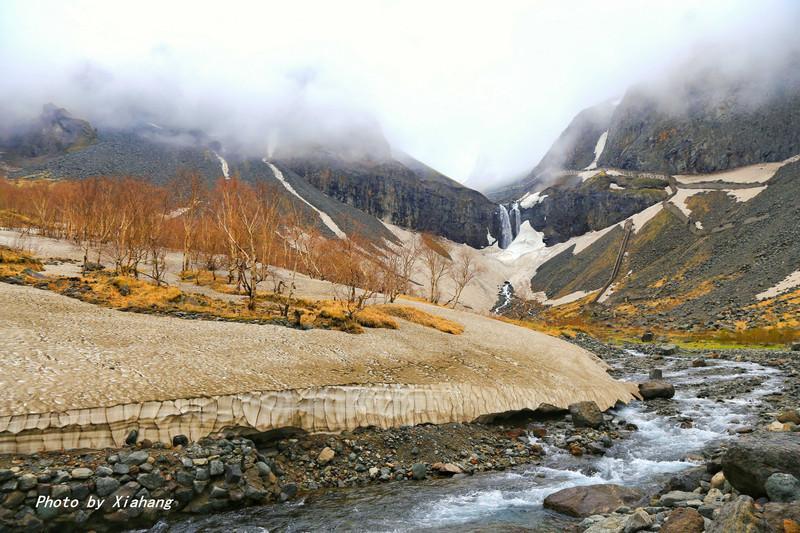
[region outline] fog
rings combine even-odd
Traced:
[[[43,103],[52,102],[102,127],[124,126],[145,121],[169,127],[202,129],[229,149],[264,155],[276,146],[298,146],[310,140],[359,138],[361,131],[380,128],[393,148],[402,150],[455,179],[479,189],[530,170],[579,110],[602,101],[620,97],[630,85],[676,73],[676,65],[713,59],[737,69],[749,63],[740,59],[754,49],[764,57],[779,56],[794,45],[800,2],[725,0],[655,2],[625,1],[587,1],[560,2],[506,1],[497,3],[453,1],[379,1],[211,3],[197,2],[41,2],[0,2],[0,130],[38,114]],[[369,149],[384,150],[381,142]]]

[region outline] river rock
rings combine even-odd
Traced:
[[[462,473],[463,471],[461,468],[454,464],[450,463],[445,463],[437,462],[430,466],[432,470],[444,475],[453,475]]]
[[[621,533],[624,529],[626,523],[628,519],[628,515],[614,513],[607,517],[600,517],[589,526],[583,533]]]
[[[709,480],[709,475],[705,466],[696,466],[678,473],[671,478],[668,483],[668,487],[670,490],[691,492],[700,486],[701,482]]]
[[[794,476],[790,474],[780,473],[774,473],[765,481],[765,490],[770,500],[776,502],[790,502],[800,500],[800,481]],[[796,457],[796,461],[800,461],[800,457]]]
[[[800,461],[796,458],[800,457],[800,440],[794,434],[778,433],[747,436],[731,443],[722,458],[723,471],[727,481],[740,492],[755,497],[766,496],[765,483],[771,475],[780,472],[790,474],[797,478],[800,477]]]
[[[723,487],[725,481],[725,477],[724,472],[720,470],[713,475],[710,481],[710,487],[717,489]]]
[[[763,510],[764,518],[774,531],[779,532],[783,529],[784,533],[790,533],[789,528],[786,527],[788,523],[790,528],[800,524],[800,506],[795,503],[784,503],[770,502],[764,505]],[[800,527],[798,527],[793,533],[800,532]]]
[[[705,528],[704,519],[697,510],[689,507],[675,509],[670,512],[660,530],[661,533],[702,533]]]
[[[325,447],[318,455],[317,461],[320,465],[324,465],[330,462],[335,456],[335,451],[329,447]]]
[[[83,468],[77,468],[73,469],[70,473],[70,478],[77,480],[83,480],[87,479],[91,477],[93,473],[91,469],[81,467]]]
[[[427,466],[423,463],[414,463],[411,468],[412,474],[412,478],[415,480],[425,480],[427,472]]]
[[[662,495],[659,499],[659,504],[668,507],[675,507],[677,504],[694,500],[698,498],[698,493],[675,490]]]
[[[691,366],[694,368],[700,368],[708,366],[706,361],[702,358],[699,358],[692,361]]]
[[[764,518],[756,515],[753,499],[748,496],[742,495],[735,500],[725,504],[720,508],[718,516],[706,529],[706,533],[767,533],[771,529]]]
[[[23,491],[27,491],[33,488],[37,485],[38,481],[36,476],[32,474],[24,474],[18,478],[18,490]]]
[[[544,501],[544,507],[568,515],[578,517],[586,517],[598,514],[607,514],[623,506],[631,506],[637,504],[643,498],[643,494],[638,490],[614,484],[600,484],[584,486],[572,487],[561,490],[547,496]]]
[[[102,477],[97,479],[95,483],[98,496],[107,496],[113,493],[120,487],[120,483],[115,479],[111,477]]]
[[[569,411],[572,416],[572,420],[575,427],[587,427],[596,428],[603,424],[603,417],[602,413],[597,405],[594,401],[585,401],[569,405]]]
[[[652,518],[643,508],[637,508],[625,521],[623,529],[623,533],[634,533],[651,526],[653,522]]]
[[[674,355],[677,351],[677,346],[673,344],[663,344],[658,347],[658,352],[662,355]]]
[[[659,398],[664,398],[668,399],[673,397],[675,393],[675,390],[673,385],[665,381],[659,380],[653,380],[645,382],[639,384],[639,391],[643,399],[647,400]]]
[[[793,423],[800,426],[800,413],[796,410],[792,409],[784,411],[777,416],[777,421],[783,423]]]
[[[149,457],[149,453],[144,450],[137,450],[124,457],[122,461],[124,464],[131,465],[139,465],[147,461]]]
[[[660,369],[654,368],[649,371],[649,379],[652,380],[662,380],[663,378],[663,373],[662,369]]]

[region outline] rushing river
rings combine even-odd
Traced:
[[[673,368],[677,359],[667,357],[664,368],[664,377],[676,386],[676,412],[693,420],[692,427],[682,428],[678,420],[648,412],[639,401],[616,411],[615,415],[640,428],[629,437],[618,441],[603,457],[574,457],[560,449],[543,444],[547,453],[540,464],[497,473],[484,473],[461,479],[385,483],[360,488],[328,490],[292,503],[249,508],[160,526],[159,530],[174,533],[206,532],[327,531],[399,532],[414,531],[457,532],[524,531],[557,531],[572,520],[543,509],[542,502],[547,495],[570,486],[603,483],[615,483],[646,488],[662,483],[665,477],[692,466],[685,458],[688,453],[699,451],[710,442],[730,437],[730,430],[754,420],[754,407],[762,396],[780,388],[781,382],[778,371],[752,363],[715,360],[710,367],[679,370]],[[758,376],[765,379],[759,388],[730,400],[721,401],[696,397],[699,388],[714,381]],[[645,375],[634,375],[627,378],[633,381],[645,380]],[[643,355],[629,350],[630,357],[639,357]]]

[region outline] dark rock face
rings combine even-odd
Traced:
[[[547,496],[544,501],[544,507],[568,515],[578,517],[586,517],[598,514],[608,514],[622,506],[634,506],[643,499],[643,494],[637,490],[619,485],[609,484],[601,484],[567,488]]]
[[[673,397],[675,393],[675,390],[673,385],[667,382],[658,380],[652,380],[639,384],[639,392],[644,400],[648,400],[660,398],[668,399]]]
[[[495,205],[478,192],[464,187],[440,175],[431,178],[421,179],[418,173],[394,160],[353,162],[320,155],[316,156],[281,160],[281,164],[330,197],[388,222],[420,231],[434,233],[477,248],[488,246],[487,233],[492,228],[492,235],[499,235],[498,219],[494,216]]]
[[[572,417],[573,424],[577,427],[585,427],[598,428],[603,422],[603,417],[602,413],[594,401],[585,401],[569,405],[569,411]]]
[[[610,124],[606,147],[600,159],[600,164],[625,169],[660,171],[672,173],[707,173],[767,161],[781,161],[800,152],[800,81],[797,74],[798,65],[796,60],[781,75],[771,77],[726,75],[710,68],[656,87],[638,87],[630,90],[616,110]]]
[[[794,434],[775,433],[774,434],[745,437],[733,442],[729,447],[722,459],[723,473],[732,486],[742,493],[755,497],[765,496],[767,492],[765,486],[768,478],[775,473],[785,473],[800,478],[800,463],[797,459],[800,455],[800,439]]]
[[[12,161],[27,158],[35,158],[58,155],[69,150],[81,148],[90,145],[96,139],[96,132],[88,122],[72,117],[65,109],[59,108],[51,104],[46,104],[38,120],[20,132],[6,139],[0,139],[0,151],[6,151],[5,158]]]

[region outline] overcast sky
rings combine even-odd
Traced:
[[[701,54],[708,44],[764,41],[774,37],[774,28],[799,24],[796,0],[610,1],[389,1],[171,2],[45,2],[1,0],[0,9],[0,110],[27,113],[48,101],[67,107],[76,115],[108,122],[128,120],[123,110],[136,105],[177,125],[196,125],[220,135],[239,135],[253,146],[267,145],[269,117],[299,101],[321,116],[364,112],[376,116],[391,144],[462,182],[481,167],[480,178],[488,180],[530,170],[577,111],[600,101],[621,96],[628,85],[657,74],[676,61]]]

